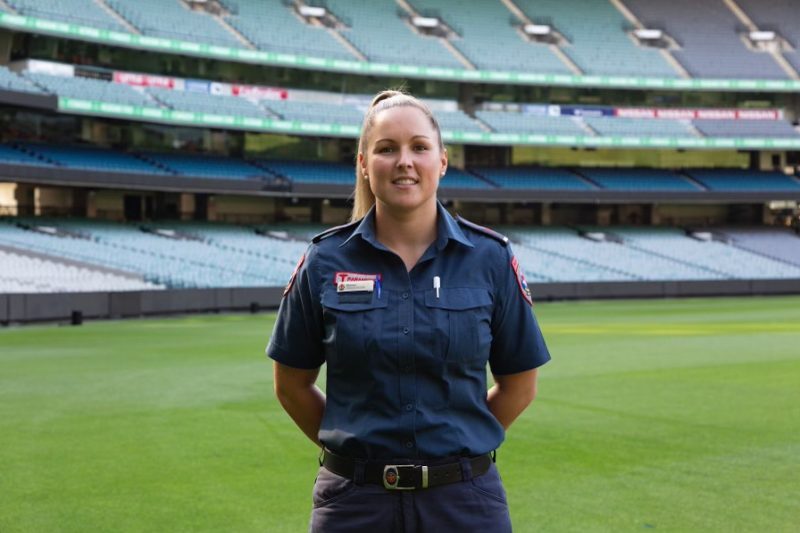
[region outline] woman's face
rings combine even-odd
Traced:
[[[412,106],[401,106],[383,110],[376,115],[368,137],[365,151],[358,156],[363,173],[369,177],[370,187],[381,209],[387,208],[398,212],[409,212],[425,206],[435,206],[438,184],[447,167],[447,153],[440,149],[436,130],[422,110]]]

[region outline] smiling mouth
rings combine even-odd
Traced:
[[[413,178],[403,177],[404,178],[399,178],[392,180],[392,184],[399,185],[414,185],[418,183],[418,180],[417,180]]]

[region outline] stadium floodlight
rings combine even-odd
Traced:
[[[756,31],[750,31],[749,36],[750,40],[754,42],[769,42],[774,41],[778,38],[776,32],[772,31],[766,31],[758,30]]]
[[[413,25],[419,28],[428,28],[430,29],[439,27],[441,23],[438,18],[432,17],[414,16],[411,20]]]
[[[664,33],[661,29],[656,29],[642,28],[634,30],[634,35],[640,40],[646,40],[655,41],[663,39]]]
[[[545,36],[551,34],[553,30],[550,25],[542,24],[526,24],[523,26],[523,30],[527,35],[541,36]]]
[[[327,10],[323,7],[303,5],[298,6],[298,10],[301,15],[305,17],[322,18],[326,16]]]

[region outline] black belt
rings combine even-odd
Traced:
[[[422,489],[457,482],[464,480],[461,462],[457,460],[449,463],[429,465],[419,464],[392,464],[370,461],[364,462],[364,476],[363,481],[366,483],[382,485],[387,489],[396,490],[407,490]],[[337,455],[326,449],[322,451],[321,465],[335,474],[351,479],[355,479],[356,467],[357,460]],[[493,454],[487,454],[468,459],[472,477],[476,477],[486,473],[493,462]]]

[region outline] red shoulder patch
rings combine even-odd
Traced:
[[[516,257],[512,257],[511,265],[515,275],[519,289],[525,301],[531,306],[533,305],[532,296],[526,280],[523,273],[518,261]]]
[[[285,297],[289,293],[293,286],[298,272],[304,262],[305,257],[304,253],[299,260],[287,284],[283,293],[282,297]]]

